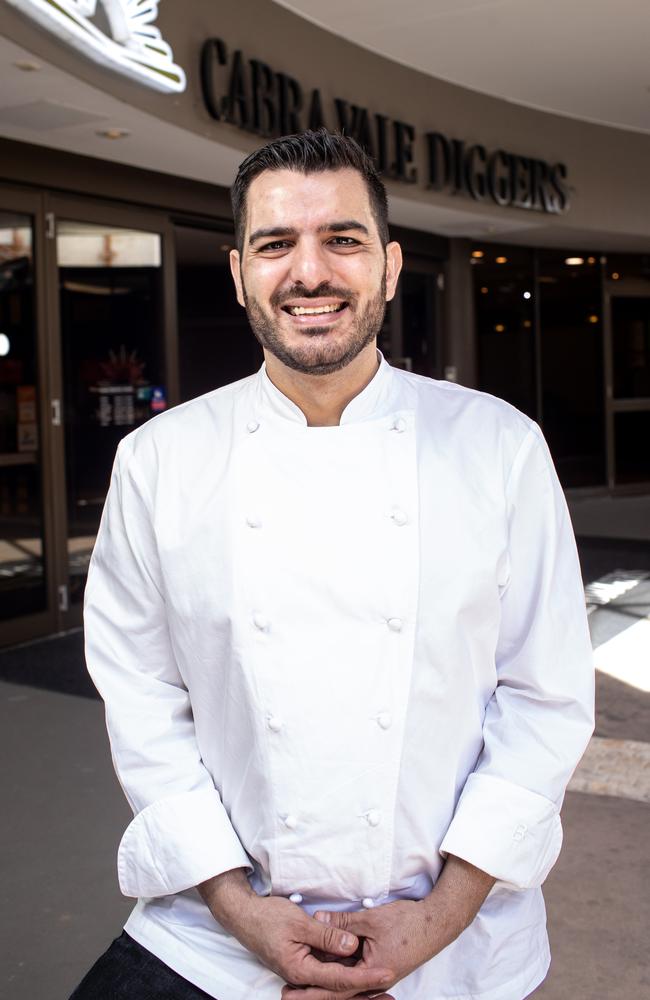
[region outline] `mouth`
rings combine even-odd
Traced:
[[[345,311],[349,306],[348,301],[337,301],[316,304],[288,303],[281,307],[283,311],[292,317],[304,322],[328,320],[331,316],[332,322],[335,316]]]

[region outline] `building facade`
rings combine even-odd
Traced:
[[[144,25],[128,0],[0,0],[0,642],[0,646],[79,625],[86,568],[100,516],[116,443],[122,435],[164,408],[251,373],[262,357],[232,290],[227,258],[234,241],[228,189],[239,161],[267,137],[321,125],[353,134],[370,150],[387,181],[393,236],[402,242],[406,263],[398,295],[388,309],[379,344],[392,363],[435,377],[456,380],[505,397],[543,424],[565,488],[612,492],[650,489],[650,142],[647,135],[543,113],[446,83],[371,53],[267,0],[193,0],[148,5]]]

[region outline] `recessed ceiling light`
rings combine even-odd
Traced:
[[[497,256],[495,259],[497,264],[503,264],[507,263],[507,257],[505,256]]]
[[[505,330],[505,325],[503,324],[496,324],[494,328],[495,332],[504,332]]]
[[[584,264],[584,258],[580,257],[569,257],[565,259],[565,265],[570,266],[578,266]]]
[[[40,64],[34,61],[24,60],[17,60],[13,65],[22,71],[27,72],[34,72],[39,71],[43,68]]]
[[[484,252],[481,250],[473,250],[471,256],[475,259],[480,259],[484,257]]]
[[[95,133],[100,137],[112,140],[121,139],[127,137],[131,134],[128,130],[117,128],[112,128],[104,130],[99,130]]]
[[[10,349],[10,341],[8,336],[4,333],[0,333],[0,357],[4,357],[9,353]]]
[[[531,299],[531,292],[529,291],[524,291],[523,294],[523,298],[527,300]]]

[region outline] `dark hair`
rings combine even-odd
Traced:
[[[346,168],[352,168],[360,173],[366,185],[373,214],[383,247],[389,242],[387,197],[384,185],[370,157],[354,139],[341,133],[334,133],[322,128],[316,131],[308,130],[301,133],[275,139],[250,154],[240,165],[231,193],[237,247],[241,252],[246,220],[246,201],[248,188],[255,177],[267,170],[289,169],[306,174]]]

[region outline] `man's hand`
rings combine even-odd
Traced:
[[[427,898],[421,901],[398,901],[371,909],[350,913],[321,911],[315,915],[317,920],[363,939],[362,956],[355,969],[371,971],[375,969],[392,968],[395,977],[384,985],[389,988],[444,949],[470,924],[495,881],[492,877],[463,860],[449,856],[438,882]],[[314,984],[310,987],[297,993],[288,985],[282,990],[282,1000],[348,1000],[363,995],[358,991],[322,989]],[[377,1000],[394,1000],[388,992],[372,991]]]
[[[347,959],[359,948],[359,940],[354,934],[308,916],[300,907],[281,897],[260,897],[250,888],[244,869],[236,869],[202,883],[198,889],[217,921],[284,981],[295,986],[309,986],[319,990],[320,996],[353,996],[365,991],[381,994],[384,985],[395,981],[395,972],[391,966],[360,964],[349,966],[335,958]],[[322,952],[335,957],[334,961],[321,962],[312,951]]]

